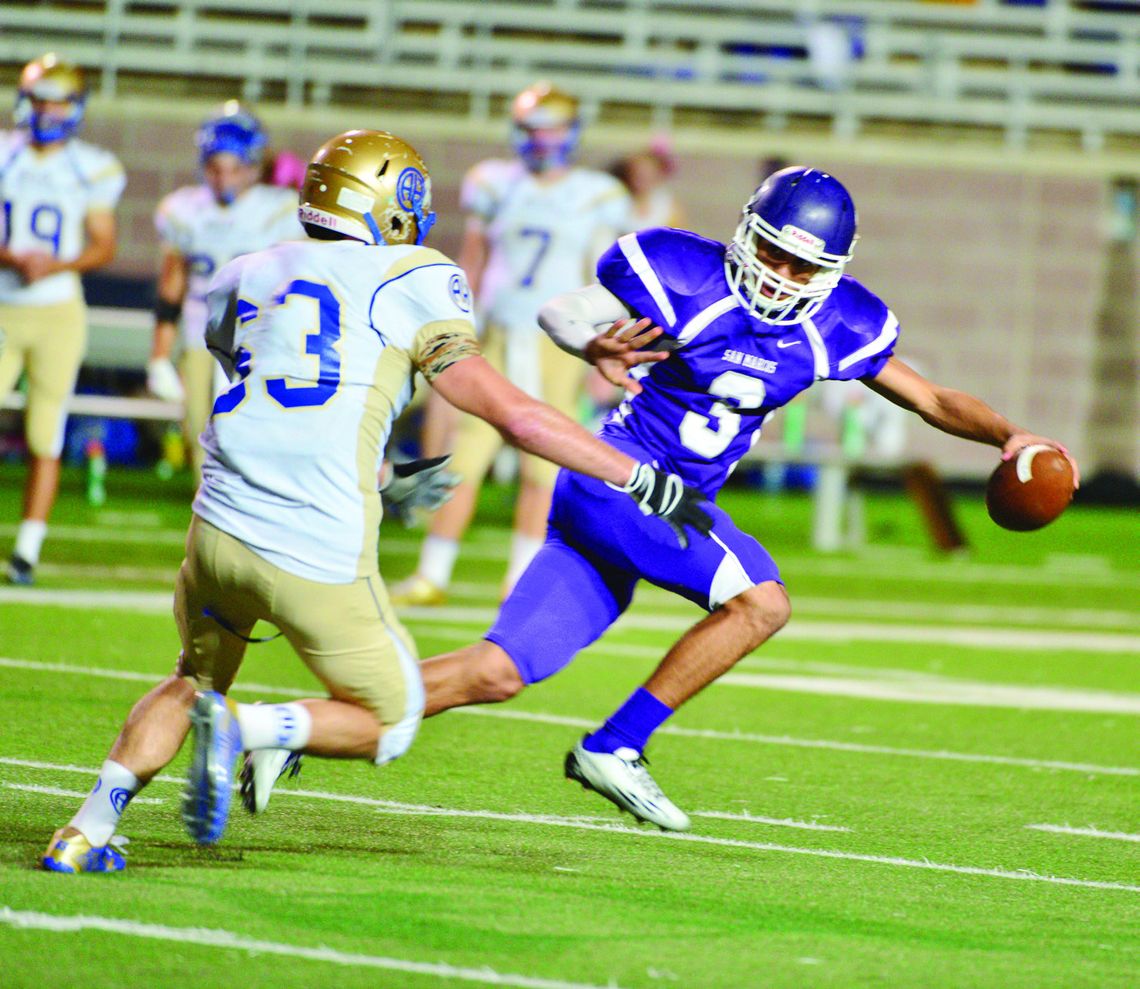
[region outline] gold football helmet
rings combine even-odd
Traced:
[[[308,165],[297,214],[303,224],[320,229],[331,230],[366,243],[380,245],[421,244],[437,218],[431,210],[431,184],[427,167],[415,149],[398,137],[383,131],[351,130],[330,139],[315,154]]]
[[[530,171],[538,172],[570,164],[577,151],[580,134],[579,103],[576,98],[546,81],[539,81],[520,92],[512,102],[512,142],[516,152]]]
[[[77,66],[60,60],[56,54],[49,52],[27,64],[21,72],[14,115],[15,125],[29,129],[36,143],[49,143],[67,138],[74,134],[82,124],[87,93],[82,72]],[[43,103],[68,104],[68,109],[62,113],[56,108],[49,110],[43,107]]]

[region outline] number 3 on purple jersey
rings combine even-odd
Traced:
[[[715,400],[705,414],[690,410],[683,417],[679,426],[679,437],[685,447],[710,460],[715,458],[725,451],[739,431],[741,418],[734,408],[759,409],[767,396],[763,381],[735,371],[726,371],[714,379],[707,388],[707,394],[733,402]]]

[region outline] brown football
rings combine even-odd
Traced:
[[[1000,526],[1013,531],[1028,531],[1037,529],[1056,519],[1070,503],[1073,493],[1073,475],[1071,466],[1066,457],[1054,448],[1043,445],[1032,445],[1022,449],[1013,457],[1000,463],[989,479],[986,491],[986,504],[990,517]]]

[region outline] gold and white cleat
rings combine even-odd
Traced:
[[[41,861],[41,866],[44,870],[69,874],[109,872],[122,871],[126,866],[123,848],[128,840],[121,836],[113,836],[106,846],[94,847],[82,833],[72,827],[65,827],[56,831]]]
[[[447,599],[447,592],[418,574],[414,574],[393,586],[390,592],[390,600],[394,606],[406,606],[429,607],[444,605]]]

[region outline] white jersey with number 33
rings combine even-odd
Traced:
[[[209,291],[208,345],[233,371],[230,388],[219,397],[202,439],[207,458],[193,511],[282,569],[311,580],[338,584],[377,573],[377,527],[382,516],[376,476],[392,423],[411,397],[414,372],[429,363],[444,337],[474,338],[470,295],[463,273],[451,260],[433,249],[410,246],[368,246],[352,241],[301,241],[287,243],[231,261],[215,277]]]

